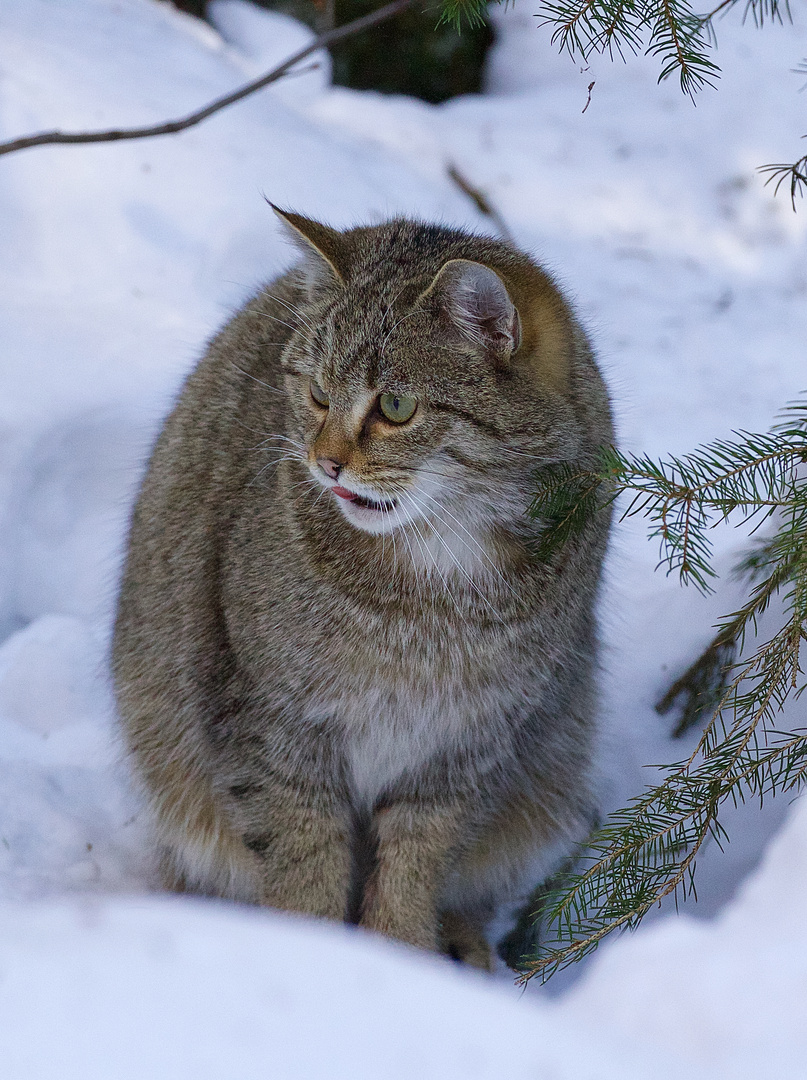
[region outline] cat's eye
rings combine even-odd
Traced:
[[[415,413],[418,402],[415,397],[382,392],[378,400],[379,409],[384,417],[392,423],[401,424],[409,420]]]
[[[310,379],[310,392],[313,399],[319,406],[326,408],[329,406],[330,401],[328,393],[314,380]]]

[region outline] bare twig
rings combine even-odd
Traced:
[[[52,144],[98,143],[137,139],[176,133],[196,125],[216,113],[280,79],[302,60],[313,53],[379,24],[412,7],[416,0],[395,0],[376,11],[321,34],[313,41],[266,74],[183,118],[147,127],[115,129],[96,132],[67,133],[59,131],[51,131],[18,138],[0,144],[0,155],[12,153],[31,147]]]
[[[459,170],[456,165],[450,164],[447,169],[447,175],[452,181],[474,204],[481,214],[490,218],[504,241],[512,246],[515,246],[513,238],[503,218],[484,193],[470,182]]]
[[[701,17],[701,22],[705,24],[712,20],[723,10],[736,4],[738,0],[722,0],[717,6],[705,15]]]

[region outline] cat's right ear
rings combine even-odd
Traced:
[[[330,227],[298,214],[283,210],[267,200],[270,206],[283,224],[291,240],[305,256],[305,271],[309,288],[320,284],[337,282],[341,284],[345,282],[349,270],[348,259],[348,247],[342,234]]]

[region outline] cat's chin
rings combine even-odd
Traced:
[[[402,512],[396,503],[391,503],[386,506],[375,506],[366,501],[357,499],[350,501],[333,496],[341,512],[348,522],[355,527],[369,533],[379,535],[389,533],[406,522],[409,516]]]

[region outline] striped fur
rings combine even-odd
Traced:
[[[607,396],[585,336],[553,281],[527,257],[496,241],[404,219],[342,233],[291,214],[282,215],[304,251],[302,265],[263,290],[221,331],[188,381],[157,442],[134,514],[115,631],[114,674],[124,733],[154,810],[168,885],[336,919],[347,919],[418,946],[445,951],[483,967],[490,963],[482,928],[496,906],[536,883],[585,831],[591,816],[597,637],[594,608],[609,523],[604,512],[550,566],[528,554],[535,527],[526,515],[536,465],[556,461],[586,462],[613,437]],[[406,424],[392,425],[378,411],[383,392],[417,397],[417,411]],[[319,461],[338,462],[339,484],[373,503],[338,498]],[[328,409],[311,398],[311,378],[331,396]]]

